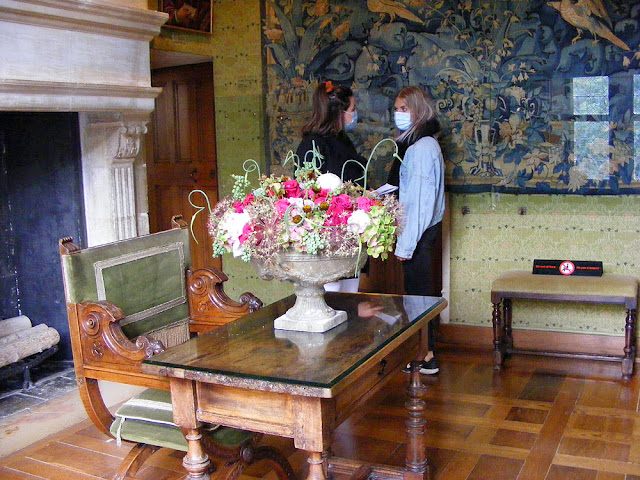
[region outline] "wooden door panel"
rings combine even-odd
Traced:
[[[173,212],[158,219],[158,232],[171,228],[171,216],[181,213],[187,223],[191,226],[191,219],[196,210],[189,202],[189,195],[193,189],[176,186],[163,186],[157,185],[154,190],[154,194],[157,199],[156,205],[159,211]],[[198,214],[193,224],[193,237],[191,242],[192,262],[195,269],[201,266],[213,266],[220,269],[221,263],[219,258],[213,259],[211,255],[211,243],[207,228],[208,219],[206,202],[201,194],[194,194],[192,198],[194,205],[204,206],[205,210]],[[216,196],[216,189],[202,189],[210,199]]]
[[[162,87],[163,91],[156,100],[156,107],[150,127],[147,156],[150,226],[152,233],[169,228],[171,216],[180,213],[188,223],[197,211],[189,202],[189,194],[195,190],[202,190],[207,194],[210,204],[214,205],[218,197],[217,170],[215,150],[214,101],[212,64],[208,63],[152,71],[152,85]],[[192,262],[194,267],[212,266],[220,268],[220,259],[211,258],[211,243],[207,230],[208,209],[204,209],[195,220],[193,231],[197,241],[192,241]],[[193,198],[200,205],[205,205],[205,201],[200,194]]]
[[[175,149],[175,143],[172,139],[175,128],[175,124],[173,112],[173,100],[174,96],[172,91],[173,85],[169,82],[154,82],[154,86],[162,87],[162,94],[157,97],[155,103],[155,110],[152,117],[152,130],[153,154],[154,152],[153,163],[156,165],[161,164],[164,159],[176,158]]]

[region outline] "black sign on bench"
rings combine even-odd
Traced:
[[[603,272],[603,265],[601,261],[585,261],[563,260],[550,260],[534,259],[533,274],[552,275],[579,276],[602,276]]]

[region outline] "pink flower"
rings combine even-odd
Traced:
[[[243,226],[242,233],[239,237],[238,239],[240,244],[243,244],[248,238],[250,233],[251,234],[252,233],[254,229],[252,223],[248,223]]]
[[[301,190],[301,197],[311,199],[313,200],[315,198],[316,194],[312,189]]]
[[[359,210],[363,210],[367,212],[369,212],[370,211],[372,206],[377,205],[381,205],[379,204],[381,203],[376,200],[365,197],[358,197],[356,200],[357,206]]]
[[[314,201],[315,204],[318,205],[323,202],[327,201],[327,196],[330,192],[330,190],[326,189],[322,189],[320,192],[315,194]]]
[[[275,204],[275,209],[277,213],[281,216],[283,216],[290,205],[289,201],[286,199],[279,199]]]
[[[243,204],[241,201],[237,201],[233,203],[234,212],[237,213],[244,213]]]
[[[253,193],[249,193],[242,202],[242,205],[245,206],[249,205],[249,204],[255,200]]]
[[[327,212],[328,217],[324,225],[334,226],[337,225],[346,225],[349,216],[353,210],[353,206],[350,197],[346,194],[341,194],[331,198],[328,211]]]
[[[338,214],[342,213],[345,210],[352,211],[353,207],[350,196],[346,194],[341,194],[331,198],[329,212],[333,211]]]
[[[296,198],[301,196],[301,192],[300,187],[297,180],[288,180],[283,183],[283,185],[286,193],[286,197],[291,198]]]

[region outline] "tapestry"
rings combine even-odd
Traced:
[[[640,1],[574,0],[545,1],[539,0],[432,0],[265,0],[263,26],[267,81],[268,160],[273,171],[283,167],[287,152],[298,147],[301,127],[309,117],[312,94],[318,82],[327,80],[353,88],[356,97],[359,122],[352,139],[366,159],[381,139],[394,136],[393,105],[396,94],[407,85],[421,86],[432,96],[442,129],[439,139],[446,161],[446,183],[449,191],[478,192],[606,194],[640,194]],[[384,183],[391,160],[390,142],[376,150],[369,173],[374,183]]]

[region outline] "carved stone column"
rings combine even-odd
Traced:
[[[102,114],[80,114],[80,123],[82,146],[85,210],[87,225],[87,244],[91,246],[133,237],[148,233],[148,208],[146,198],[146,173],[145,162],[140,147],[147,129],[148,118],[141,116]]]

